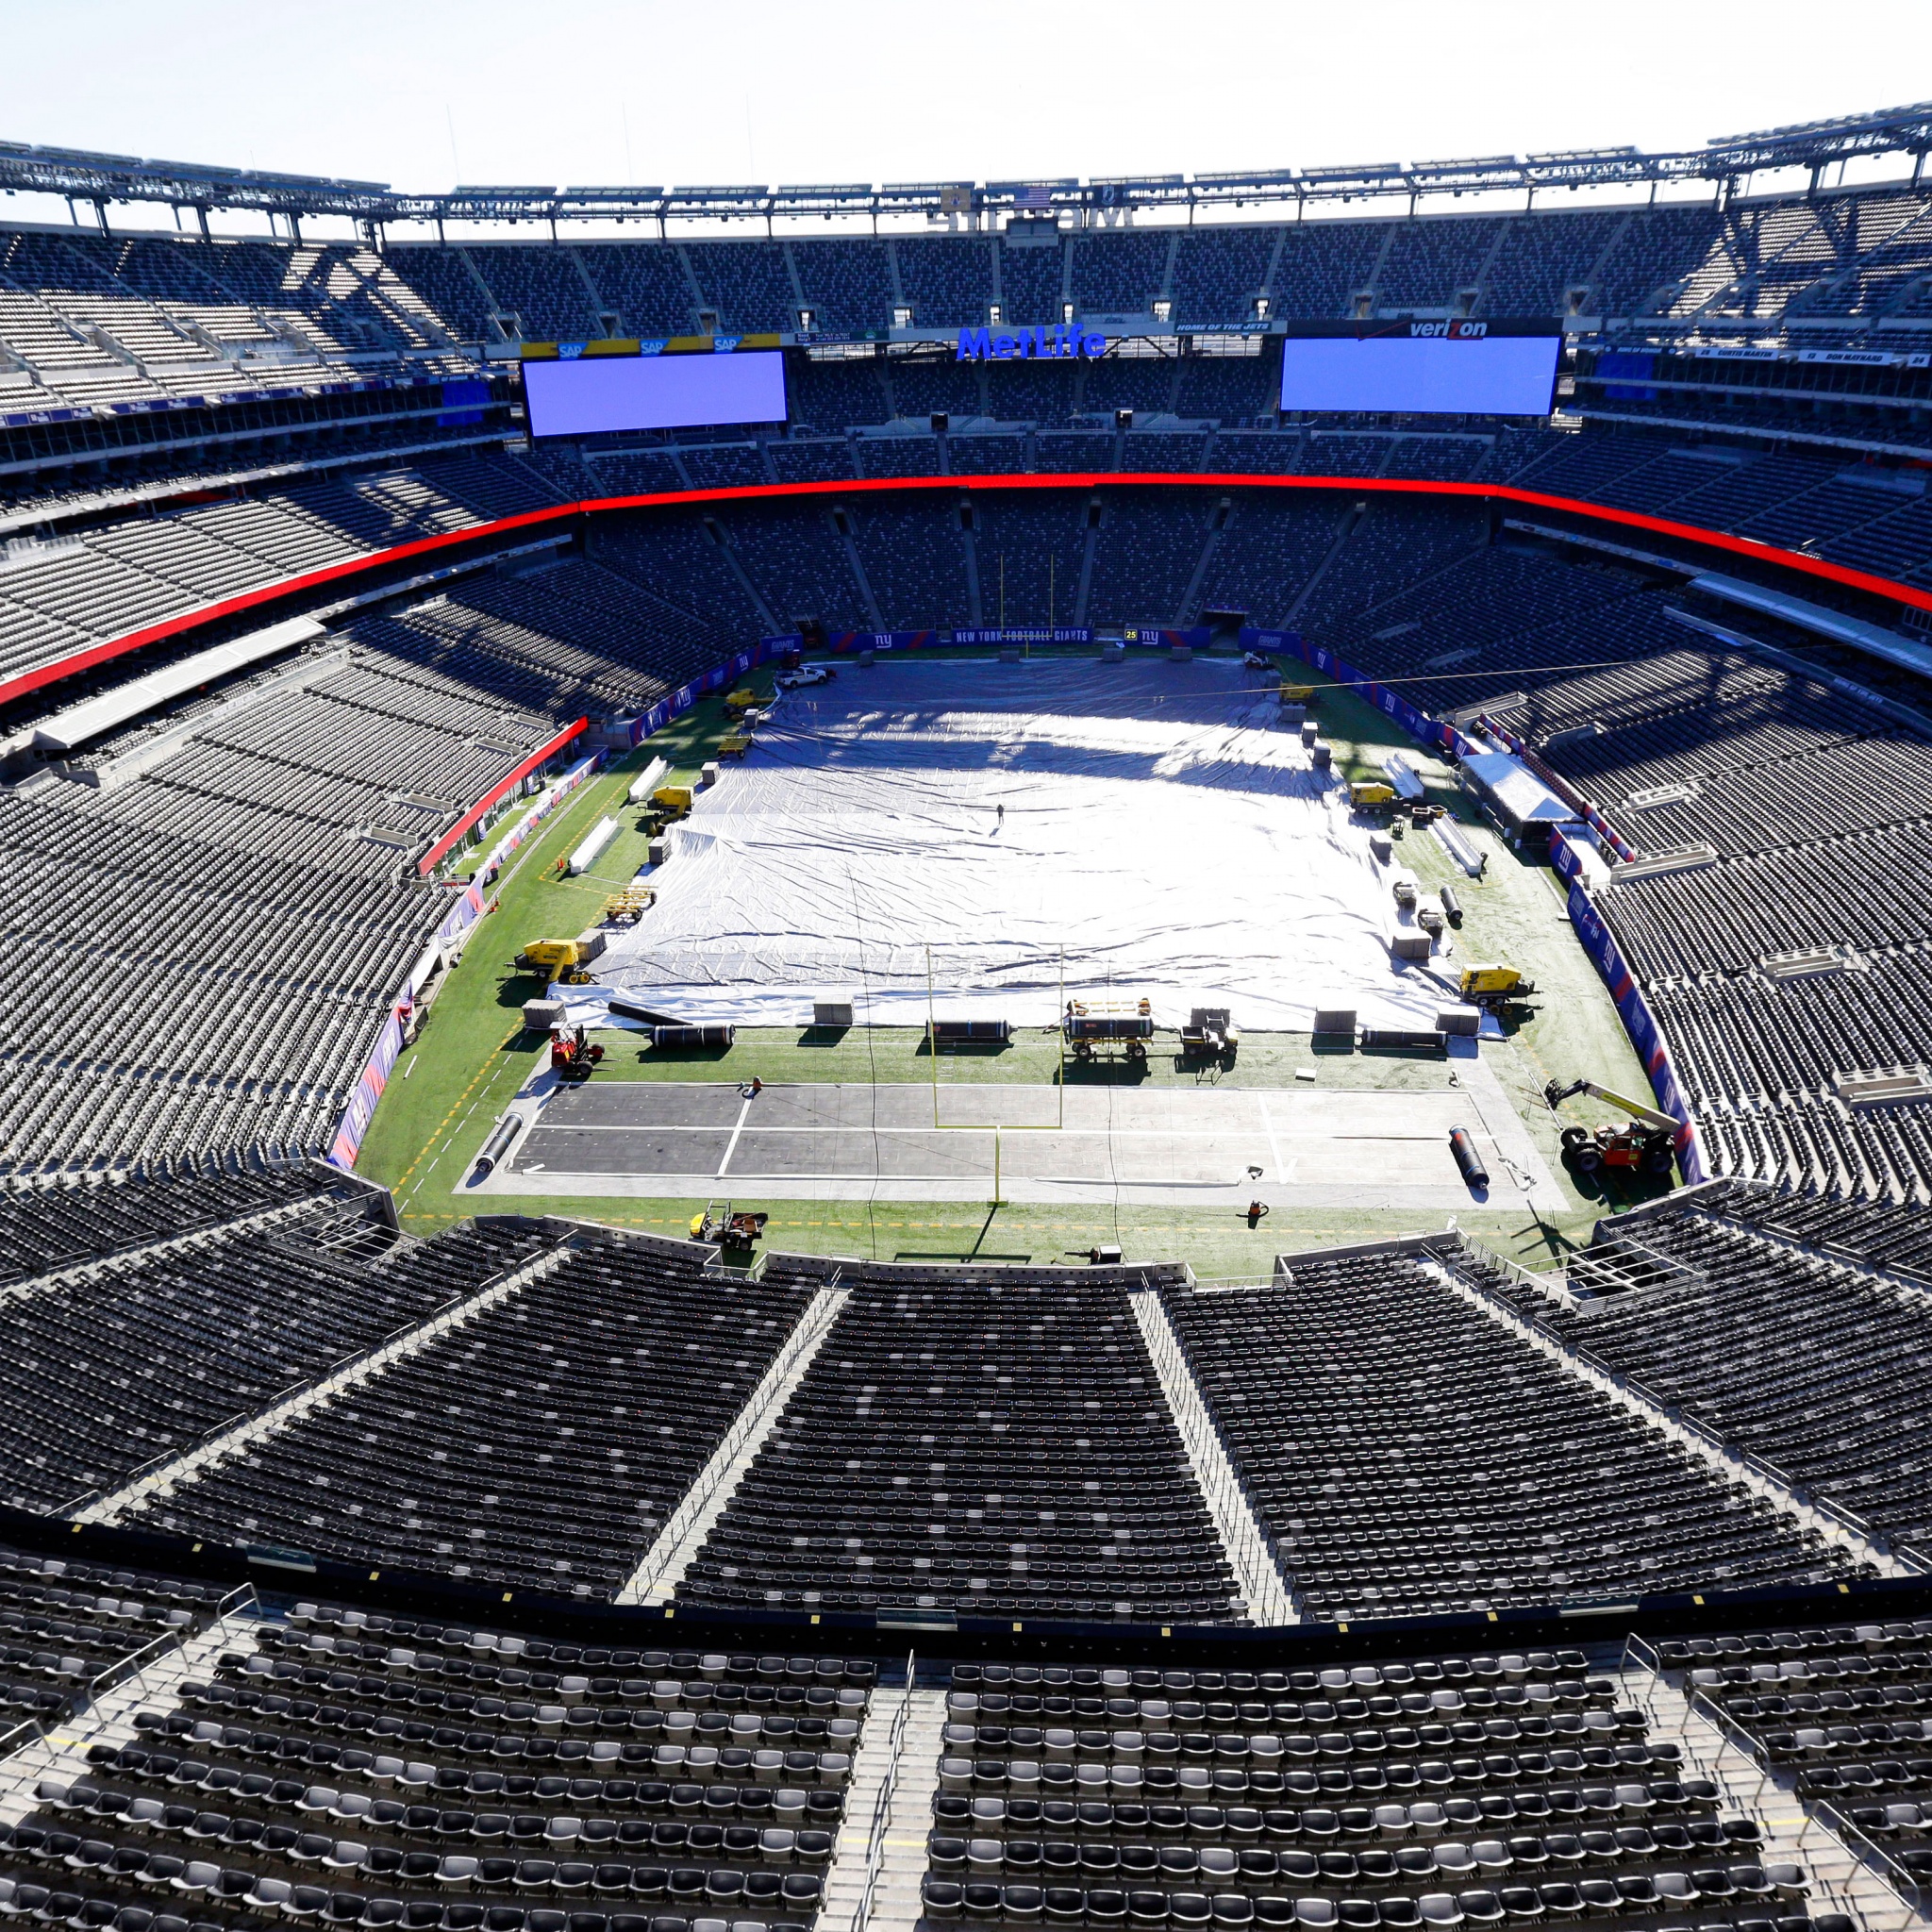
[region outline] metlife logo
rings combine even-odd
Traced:
[[[1013,332],[996,331],[989,327],[961,327],[958,331],[956,360],[1103,358],[1108,345],[1105,335],[1086,333],[1071,324],[1021,329]]]

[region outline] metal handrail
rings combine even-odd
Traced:
[[[661,1549],[662,1555],[655,1570],[635,1584],[635,1599],[641,1602],[658,1584],[679,1541],[730,1477],[732,1461],[770,1411],[793,1367],[806,1350],[816,1346],[841,1313],[843,1303],[826,1303],[814,1322],[799,1324],[759,1380],[768,1386],[762,1398],[740,1410],[711,1456],[718,1464],[718,1473],[701,1492],[693,1488],[680,1498],[661,1530],[655,1534],[645,1550]],[[838,1270],[820,1293],[835,1293],[843,1271]]]
[[[885,1837],[890,1826],[906,1731],[911,1711],[916,1652],[908,1651],[906,1667],[906,1682],[902,1701],[889,1732],[888,1742],[891,1754],[886,1774],[874,1804],[868,1835],[865,1877],[850,1932],[866,1932],[883,1869]]]
[[[1874,1874],[1910,1907],[1923,1913],[1928,1902],[1928,1889],[1885,1847],[1876,1841],[1828,1801],[1818,1799],[1810,1801],[1806,1831],[1815,1824],[1823,1826],[1840,1841],[1861,1866]]]
[[[1158,1374],[1165,1364],[1176,1370],[1195,1390],[1200,1412],[1233,1487],[1232,1496],[1241,1506],[1236,1517],[1239,1541],[1245,1545],[1254,1541],[1266,1566],[1274,1572],[1296,1616],[1307,1618],[1308,1611],[1291,1566],[1286,1562],[1257,1497],[1246,1483],[1234,1445],[1229,1441],[1218,1414],[1208,1400],[1195,1374],[1186,1340],[1164,1318],[1153,1342],[1145,1345]],[[1174,1419],[1184,1446],[1194,1447],[1187,1422],[1177,1413]],[[1158,1292],[1149,1288],[1141,1291],[1154,1294],[1157,1308],[1160,1307]]]

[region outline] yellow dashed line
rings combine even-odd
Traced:
[[[484,1064],[429,1137],[414,1160],[396,1184],[395,1191],[399,1193],[407,1185],[424,1160],[442,1137],[450,1123],[481,1081],[493,1071],[493,1055]],[[510,1044],[522,1031],[521,1027],[506,1037],[497,1049],[497,1053],[507,1052]]]

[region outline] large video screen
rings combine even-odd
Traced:
[[[583,436],[604,432],[784,422],[787,408],[782,352],[774,350],[675,355],[597,357],[565,360],[525,360],[522,365],[529,433],[534,437]]]
[[[1432,323],[1378,325],[1376,333],[1291,334],[1284,341],[1279,407],[1285,411],[1546,416],[1553,410],[1561,334],[1500,332],[1492,325]]]

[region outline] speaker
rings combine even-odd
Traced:
[[[934,435],[943,435],[948,432],[950,422],[949,413],[942,411],[933,411],[930,416],[930,425]]]
[[[1114,412],[1117,429],[1125,430],[1132,428],[1135,411],[1131,408],[1119,408]]]

